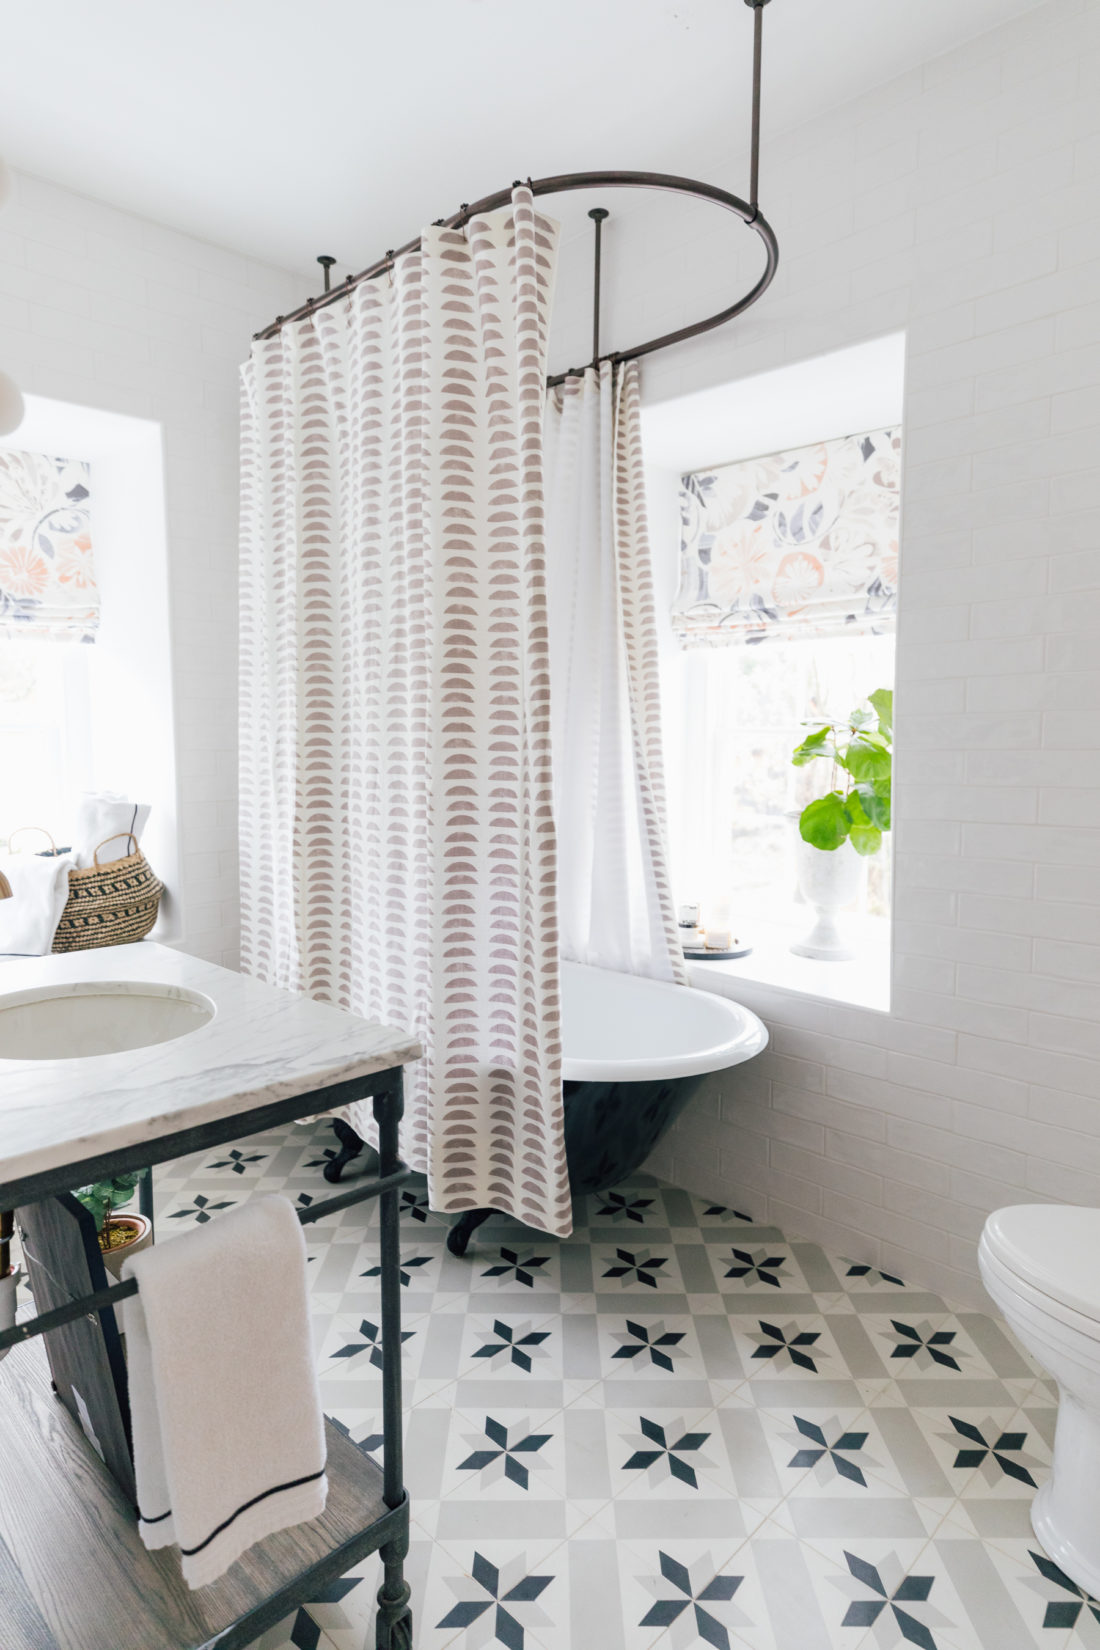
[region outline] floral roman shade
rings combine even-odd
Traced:
[[[90,467],[84,462],[18,451],[0,450],[0,639],[20,640],[33,637],[91,642],[99,621],[99,600],[94,571],[90,525]]]
[[[681,486],[681,580],[672,615],[673,627],[684,647],[879,633],[895,628],[899,521],[900,429],[886,429],[847,437],[684,475]]]

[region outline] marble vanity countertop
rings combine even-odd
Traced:
[[[125,1052],[59,1059],[0,1059],[0,1182],[10,1181],[243,1112],[420,1058],[423,1049],[408,1033],[386,1027],[149,941],[130,945],[33,958],[0,958],[0,1004],[7,994],[87,982],[150,982],[203,994],[216,1006],[214,1016],[190,1034]]]

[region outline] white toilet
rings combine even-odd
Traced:
[[[979,1265],[986,1289],[1022,1345],[1057,1383],[1060,1395],[1052,1475],[1032,1501],[1031,1526],[1048,1554],[1070,1578],[1096,1598],[1100,1595],[1100,1209],[1045,1204],[1012,1206],[994,1212],[987,1221],[979,1245]]]

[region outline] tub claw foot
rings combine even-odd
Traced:
[[[341,1179],[345,1165],[364,1150],[364,1143],[355,1131],[342,1118],[333,1121],[333,1129],[340,1144],[340,1151],[325,1166],[323,1170],[324,1179],[331,1183],[338,1183]]]
[[[446,1244],[448,1251],[457,1257],[462,1257],[466,1252],[473,1232],[492,1216],[493,1211],[489,1209],[467,1210],[451,1228],[447,1235]]]

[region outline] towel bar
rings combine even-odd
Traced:
[[[86,1315],[91,1315],[136,1294],[139,1288],[135,1279],[129,1279],[79,1298],[62,1306],[19,1323],[0,1334],[0,1352],[70,1323]],[[405,1183],[410,1177],[411,1171],[404,1166],[387,1176],[376,1178],[363,1187],[354,1188],[345,1194],[325,1199],[321,1203],[295,1211],[300,1224],[307,1225],[359,1202],[380,1195]]]

